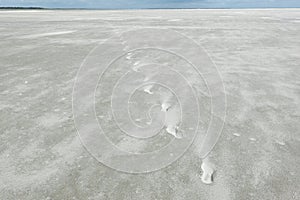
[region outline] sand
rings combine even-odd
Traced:
[[[0,11],[0,136],[0,199],[121,199],[205,200],[276,199],[299,199],[300,170],[300,134],[300,68],[300,9],[265,9],[263,10],[142,10],[110,11],[48,10],[35,12],[27,11]],[[72,93],[76,75],[88,53],[100,43],[108,40],[115,34],[119,34],[133,28],[166,28],[182,33],[202,45],[217,67],[223,80],[227,100],[225,124],[218,142],[208,157],[213,166],[214,172],[206,164],[201,168],[202,160],[192,146],[182,157],[167,167],[157,171],[145,174],[137,174],[123,173],[110,168],[97,161],[81,144],[73,118],[72,105]],[[146,144],[123,139],[118,144],[130,151],[149,150]],[[213,183],[208,185],[202,182],[204,169],[209,174],[213,174]],[[106,125],[113,117],[99,111],[99,118]],[[137,124],[148,123],[137,113],[133,113]],[[135,63],[140,61],[129,53],[123,59]],[[155,95],[155,86],[147,92],[139,90],[147,95]],[[115,131],[114,127],[107,126],[107,130]],[[205,98],[206,91],[199,91]],[[170,133],[165,139],[173,139]],[[131,41],[123,40],[125,46]],[[166,141],[162,139],[159,144],[163,145]],[[158,105],[157,110],[162,110]]]

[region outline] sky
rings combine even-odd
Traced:
[[[128,9],[151,8],[300,8],[300,0],[0,0],[0,7],[14,6],[31,7],[61,8],[79,8],[102,9]]]

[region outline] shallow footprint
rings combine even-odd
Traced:
[[[150,90],[153,88],[153,85],[148,85],[144,87],[144,92],[145,92],[149,94],[153,94],[154,93]]]
[[[180,133],[179,135],[178,128],[179,127],[170,125],[168,127],[167,125],[166,131],[170,134],[174,136],[174,137],[179,139],[183,137],[182,136]]]

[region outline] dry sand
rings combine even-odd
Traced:
[[[268,199],[277,200],[300,199],[299,187],[300,183],[300,70],[300,9],[266,9],[264,10],[158,10],[102,11],[1,11],[0,16],[0,169],[0,199],[10,200],[21,199],[89,199],[184,200],[213,200]],[[168,28],[181,32],[203,45],[217,66],[223,79],[227,98],[227,116],[224,128],[219,141],[209,156],[216,170],[213,184],[207,185],[201,181],[201,159],[191,150],[170,166],[157,172],[137,175],[118,172],[101,164],[88,153],[81,144],[76,132],[72,114],[72,89],[77,71],[86,55],[99,43],[109,38],[113,33],[127,30],[133,27],[157,27]]]

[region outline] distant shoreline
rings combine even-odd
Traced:
[[[48,8],[38,7],[0,7],[0,9],[8,9],[10,10],[15,9],[19,9],[17,10],[22,9],[46,9]]]
[[[226,7],[222,8],[55,8],[37,7],[0,7],[0,10],[236,10],[241,9],[245,10],[250,9],[260,9],[264,10],[271,9],[299,9],[300,7],[245,7],[237,8],[239,7],[233,8]]]

